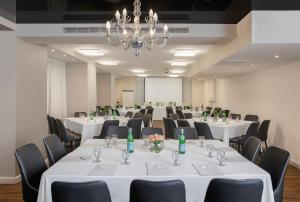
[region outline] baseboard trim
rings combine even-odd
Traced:
[[[21,182],[21,177],[19,174],[18,176],[12,177],[0,177],[0,184],[16,184],[20,182]]]
[[[300,163],[297,162],[291,159],[289,163],[290,165],[297,168],[298,169],[300,169]]]

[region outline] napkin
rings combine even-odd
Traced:
[[[91,176],[113,176],[116,170],[117,166],[116,164],[100,164],[96,165],[91,171],[89,171],[88,175]]]
[[[196,170],[199,175],[204,176],[209,176],[224,175],[224,173],[215,165],[196,165],[192,164],[193,168]]]
[[[164,163],[146,163],[147,175],[154,176],[167,176],[171,175],[172,172],[170,166]]]

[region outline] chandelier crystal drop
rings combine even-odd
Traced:
[[[114,18],[106,23],[106,29],[107,39],[110,44],[114,46],[122,45],[125,50],[132,48],[136,56],[139,56],[143,47],[145,47],[150,50],[157,47],[163,47],[166,45],[168,37],[168,26],[159,21],[158,15],[150,8],[149,15],[145,17],[145,24],[140,23],[141,9],[141,0],[134,0],[133,7],[134,5],[133,18],[133,23],[125,8],[123,10],[121,15],[119,11],[116,11]]]

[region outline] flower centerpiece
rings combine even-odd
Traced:
[[[164,145],[164,139],[165,139],[163,135],[155,134],[153,135],[149,135],[150,151],[153,152],[158,153],[163,149]]]

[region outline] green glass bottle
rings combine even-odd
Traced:
[[[222,113],[222,118],[223,122],[226,122],[227,118],[227,116],[224,110]]]
[[[113,111],[113,115],[112,113],[113,119],[116,119],[116,113],[114,109]]]
[[[207,112],[205,110],[204,115],[204,121],[207,121]]]
[[[179,139],[179,152],[178,150],[179,154],[185,154],[186,150],[185,138],[184,133],[184,129],[181,129],[180,135],[178,139]]]
[[[127,150],[129,153],[133,153],[134,151],[134,140],[132,132],[132,128],[129,128],[129,130],[127,140]]]

